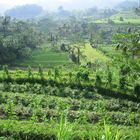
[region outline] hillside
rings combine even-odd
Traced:
[[[0,16],[0,140],[140,140],[140,26],[139,9],[124,10],[107,8],[103,9],[99,9],[95,7],[90,9],[69,11],[61,6],[55,11],[50,11],[43,15],[38,17],[43,9],[35,5],[26,5],[10,11],[13,15],[9,16]],[[100,0],[101,3],[108,1],[106,0]],[[73,0],[72,5],[78,2]],[[70,1],[65,1],[65,3],[70,4]],[[110,4],[114,2],[110,0]],[[55,0],[54,6],[57,1]]]
[[[129,10],[137,7],[138,5],[138,1],[134,0],[135,1],[131,0],[128,0],[124,1],[117,5],[115,8],[125,10]]]
[[[108,18],[104,18],[99,20],[94,21],[97,23],[108,23],[108,19],[112,19],[110,20],[114,21],[115,24],[135,24],[139,25],[140,21],[140,16],[137,15],[134,10],[129,10],[131,11],[121,11],[116,14],[113,15]],[[120,18],[123,18],[123,20],[120,20]]]

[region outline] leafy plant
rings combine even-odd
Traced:
[[[140,84],[136,84],[134,87],[134,93],[135,93],[137,97],[140,97]]]
[[[9,99],[7,102],[7,104],[4,109],[4,111],[9,119],[12,119],[16,118],[16,114],[14,108],[15,106],[12,100]]]

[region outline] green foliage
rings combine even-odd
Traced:
[[[3,67],[3,72],[4,70],[3,77],[5,79],[10,80],[11,78],[9,73],[8,66],[6,65],[4,66]]]
[[[136,84],[134,87],[134,93],[135,93],[137,97],[140,97],[140,84]]]
[[[96,87],[101,86],[102,82],[100,75],[96,75],[95,87],[96,86],[98,86]]]
[[[116,14],[115,10],[106,9],[101,11],[96,11],[96,16],[94,21],[97,22],[96,18],[100,20],[100,24],[93,24],[93,17],[86,17],[86,10],[84,14],[84,20],[81,15],[77,17],[77,12],[74,17],[68,17],[64,19],[55,18],[50,16],[44,19],[39,19],[37,23],[33,21],[15,21],[7,17],[3,17],[0,21],[2,21],[0,33],[0,64],[10,63],[18,59],[20,66],[30,65],[27,70],[11,70],[6,67],[0,73],[0,132],[1,136],[6,136],[14,139],[39,140],[53,139],[64,140],[101,140],[122,140],[126,139],[131,140],[139,139],[140,118],[139,89],[139,80],[139,29],[139,25],[125,24],[128,21],[126,17],[118,13],[117,17],[111,15]],[[37,49],[42,41],[42,32],[36,31],[36,27],[45,32],[46,38],[43,39],[48,41],[41,49]],[[116,49],[112,47],[111,37],[117,32],[114,38],[113,46],[117,44]],[[72,65],[68,57],[70,54],[70,58],[78,65]],[[120,17],[126,18],[124,22],[118,21]],[[102,14],[102,20],[97,16]],[[21,62],[22,59],[32,57]],[[42,64],[36,70],[38,64]],[[86,67],[89,61],[89,68]],[[62,6],[59,10],[63,11]],[[59,65],[63,65],[61,68]]]
[[[30,65],[32,67],[39,68],[37,67],[41,64],[44,68],[53,68],[63,65],[72,65],[72,63],[69,58],[68,55],[68,54],[61,52],[56,52],[56,50],[53,50],[49,48],[48,49],[49,45],[48,43],[46,44],[41,45],[42,48],[33,50],[31,54],[29,55],[31,55],[31,59],[26,59],[21,62],[20,60],[20,62],[16,62],[17,65],[23,67],[27,67],[25,66]]]
[[[41,65],[39,65],[39,68],[38,73],[41,79],[45,79],[44,78],[43,70]]]
[[[55,68],[54,73],[54,79],[55,79],[59,78],[60,74],[60,72],[58,68]]]
[[[11,102],[10,98],[7,102],[7,105],[5,106],[4,111],[9,119],[14,119],[16,116],[16,114],[14,110],[15,105],[14,104],[12,100]]]
[[[74,126],[67,122],[67,121],[61,113],[60,117],[59,126],[57,132],[57,139],[60,140],[67,140],[71,139],[72,135],[73,127]]]
[[[32,79],[33,77],[32,70],[30,66],[28,66],[28,79]]]
[[[111,88],[113,77],[112,79],[113,76],[109,66],[108,64],[107,73],[108,71],[107,78],[107,82],[109,83],[107,83]]]
[[[140,44],[139,39],[140,33],[135,31],[131,31],[131,29],[130,27],[128,33],[125,33],[121,34],[117,33],[114,37],[115,41],[117,45],[117,47],[115,48],[122,50],[123,54],[127,56],[129,59],[130,55],[133,59],[134,58],[138,55],[139,55],[140,47],[139,48]]]
[[[104,131],[105,135],[104,133],[103,138],[105,140],[122,140],[123,139],[123,135],[117,130],[116,132],[112,133],[111,127],[107,125],[105,121],[104,122]]]
[[[126,77],[127,76],[120,76],[119,85],[120,89],[125,89],[127,84]]]
[[[71,84],[72,80],[72,76],[73,76],[72,72],[69,72],[69,81]]]
[[[130,68],[128,66],[124,65],[122,67],[121,65],[120,74],[119,85],[120,89],[125,89],[127,85],[127,75],[129,74],[130,70]]]
[[[28,22],[18,21],[17,21],[6,16],[7,17],[0,17],[0,28],[2,29],[0,32],[0,64],[13,64],[15,60],[20,60],[24,58],[28,58],[30,56],[31,50],[35,49],[40,44],[42,36],[40,35],[39,34],[37,30],[34,29],[36,28],[31,27],[31,26]]]

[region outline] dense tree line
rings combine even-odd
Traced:
[[[42,41],[42,34],[33,27],[33,25],[31,28],[31,24],[26,22],[20,21],[18,21],[9,17],[0,17],[0,64],[5,64],[12,63],[16,60],[19,60],[24,58],[29,57],[32,50],[38,47],[38,46]]]

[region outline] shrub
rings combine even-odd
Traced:
[[[75,111],[79,110],[80,106],[80,102],[78,101],[72,101],[70,108],[71,110],[75,110]]]
[[[134,93],[135,93],[137,97],[140,97],[140,84],[136,84],[134,87]]]
[[[89,71],[83,71],[81,77],[84,81],[89,81]]]
[[[73,76],[72,72],[69,72],[68,76],[69,74],[69,81],[71,84],[72,80],[72,76]]]
[[[83,93],[83,97],[87,99],[92,99],[94,97],[94,93],[89,91],[90,92],[85,92]]]
[[[88,113],[87,116],[88,119],[86,120],[90,123],[94,123],[93,124],[97,123],[100,119],[100,116],[98,114],[92,113]]]
[[[56,68],[54,71],[54,79],[56,80],[60,75],[59,69]]]
[[[28,79],[32,79],[33,77],[32,70],[30,66],[28,66]]]
[[[126,85],[127,85],[126,76],[120,76],[119,83],[120,90],[121,89],[125,89]]]
[[[16,113],[14,109],[15,108],[15,104],[13,103],[14,102],[9,99],[7,102],[7,105],[5,106],[4,111],[7,117],[11,119],[15,118],[16,117]]]
[[[6,64],[3,68],[4,74],[3,72],[3,77],[4,81],[8,82],[12,82],[10,81],[12,80],[9,72],[8,67]]]
[[[42,81],[44,78],[43,70],[41,65],[39,65],[39,69],[38,73]]]
[[[96,79],[95,86],[101,86],[102,82],[100,75],[96,75]]]
[[[77,120],[77,112],[76,111],[72,111],[72,110],[68,112],[67,117],[68,121],[73,122],[76,118]]]
[[[4,82],[3,85],[2,90],[5,91],[10,91],[11,85],[12,84]]]

